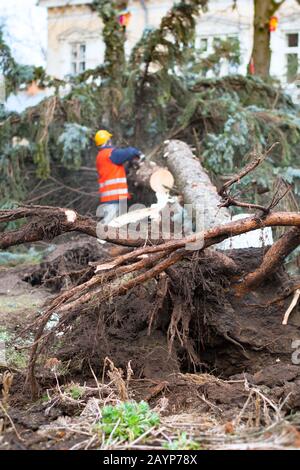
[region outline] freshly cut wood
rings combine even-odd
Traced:
[[[113,219],[113,220],[109,222],[108,226],[115,228],[120,228],[130,224],[135,224],[145,219],[151,218],[152,219],[158,218],[162,207],[157,205],[154,205],[149,208],[144,208],[130,211]]]
[[[160,168],[150,175],[150,185],[156,196],[157,203],[148,208],[143,208],[135,210],[132,210],[113,219],[108,225],[111,227],[120,228],[130,224],[134,224],[145,219],[159,219],[160,213],[169,202],[169,192],[174,184],[174,179],[172,174],[166,169]]]
[[[173,175],[167,170],[162,168],[154,172],[151,176],[150,181],[150,185],[154,192],[157,193],[167,193],[173,188],[174,184],[174,179]]]

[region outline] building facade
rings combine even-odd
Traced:
[[[238,39],[240,45],[241,57],[241,65],[236,69],[230,70],[230,65],[225,60],[221,67],[220,75],[224,75],[230,73],[235,73],[246,74],[248,65],[250,61],[253,45],[253,32],[254,0],[237,0],[235,9],[232,0],[213,0],[209,2],[209,11],[198,19],[197,24],[197,47],[203,51],[203,56],[208,55],[213,52],[214,44],[221,39],[225,39],[230,37]],[[271,47],[272,55],[270,72],[273,77],[279,80],[288,89],[293,90],[300,71],[299,63],[300,59],[300,7],[296,0],[286,0],[276,13],[278,24],[277,30],[271,33]]]
[[[97,13],[90,8],[91,0],[40,0],[39,5],[47,8],[48,14],[48,49],[47,72],[51,75],[61,78],[79,73],[89,68],[93,68],[102,63],[104,56],[104,46],[101,35],[102,23]],[[204,57],[213,52],[214,46],[220,39],[235,38],[239,40],[241,53],[241,66],[231,68],[230,64],[225,61],[221,64],[220,74],[237,73],[245,74],[250,60],[253,43],[253,28],[254,4],[253,0],[237,0],[234,7],[234,0],[209,0],[209,10],[198,18],[197,24],[196,45]],[[286,0],[276,14],[278,21],[278,29],[271,33],[271,46],[272,52],[271,75],[280,80],[282,84],[294,92],[299,70],[300,48],[300,7],[295,0]],[[127,27],[127,42],[126,47],[128,53],[140,38],[145,28],[157,27],[165,14],[175,2],[171,0],[130,0],[129,7],[131,18]]]
[[[101,34],[103,25],[97,13],[91,9],[92,0],[40,0],[39,5],[47,8],[48,14],[48,41],[47,72],[51,75],[61,78],[79,73],[87,69],[94,68],[103,62],[104,56],[104,45]],[[129,10],[132,16],[126,29],[127,38],[126,47],[128,53],[142,35],[145,28],[150,28],[158,26],[161,19],[172,5],[173,1],[165,0],[131,0]]]

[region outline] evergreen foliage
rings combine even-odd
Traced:
[[[106,76],[110,83],[115,83],[122,82],[123,75],[126,68],[125,49],[125,39],[126,41],[125,29],[119,22],[119,16],[121,9],[127,7],[128,1],[114,0],[94,0],[93,7],[98,13],[103,22],[104,26],[102,31],[103,39],[106,45],[104,67]]]
[[[64,127],[64,132],[60,136],[58,140],[58,144],[62,144],[63,149],[61,163],[67,168],[80,168],[82,161],[82,154],[88,147],[90,140],[91,133],[91,129],[88,128],[75,123],[66,123]]]
[[[36,183],[51,176],[54,171],[77,170],[81,165],[94,166],[91,137],[98,128],[108,128],[113,131],[116,143],[127,143],[139,146],[147,153],[167,138],[174,137],[182,138],[197,149],[197,154],[216,181],[233,173],[245,164],[250,152],[259,151],[275,142],[281,143],[267,160],[257,171],[255,180],[243,180],[251,187],[253,199],[257,201],[271,188],[278,177],[284,178],[295,185],[295,192],[300,196],[300,127],[299,108],[282,91],[277,83],[267,83],[258,78],[233,75],[218,77],[221,62],[227,61],[236,66],[240,59],[239,45],[233,40],[221,41],[210,56],[205,57],[194,46],[195,23],[197,15],[207,4],[206,0],[189,0],[178,2],[163,19],[158,30],[147,30],[126,60],[124,50],[126,33],[118,21],[120,7],[124,7],[127,2],[96,0],[94,5],[104,21],[106,50],[105,63],[92,71],[87,71],[71,80],[68,85],[71,91],[62,98],[60,91],[66,87],[66,83],[56,82],[56,94],[20,115],[2,111],[0,126],[0,196],[2,205],[11,204],[15,201],[26,200],[27,191],[32,189],[33,170]],[[5,47],[7,59],[11,57],[9,49]],[[215,76],[207,78],[212,70]],[[25,138],[29,145],[24,145]],[[83,172],[82,179],[87,177]]]

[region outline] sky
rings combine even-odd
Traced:
[[[45,66],[46,60],[47,34],[47,13],[45,8],[37,7],[37,0],[0,0],[0,22],[4,27],[7,42],[10,46],[16,60],[20,63],[34,65],[41,65]]]

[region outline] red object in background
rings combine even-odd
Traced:
[[[270,32],[276,32],[276,31],[278,27],[279,22],[278,17],[274,16],[273,15],[270,19],[269,26]]]
[[[132,14],[129,12],[123,12],[119,17],[119,22],[121,26],[127,27],[129,24]]]
[[[254,62],[253,57],[252,57],[249,64],[249,72],[251,75],[255,75],[255,66]]]

